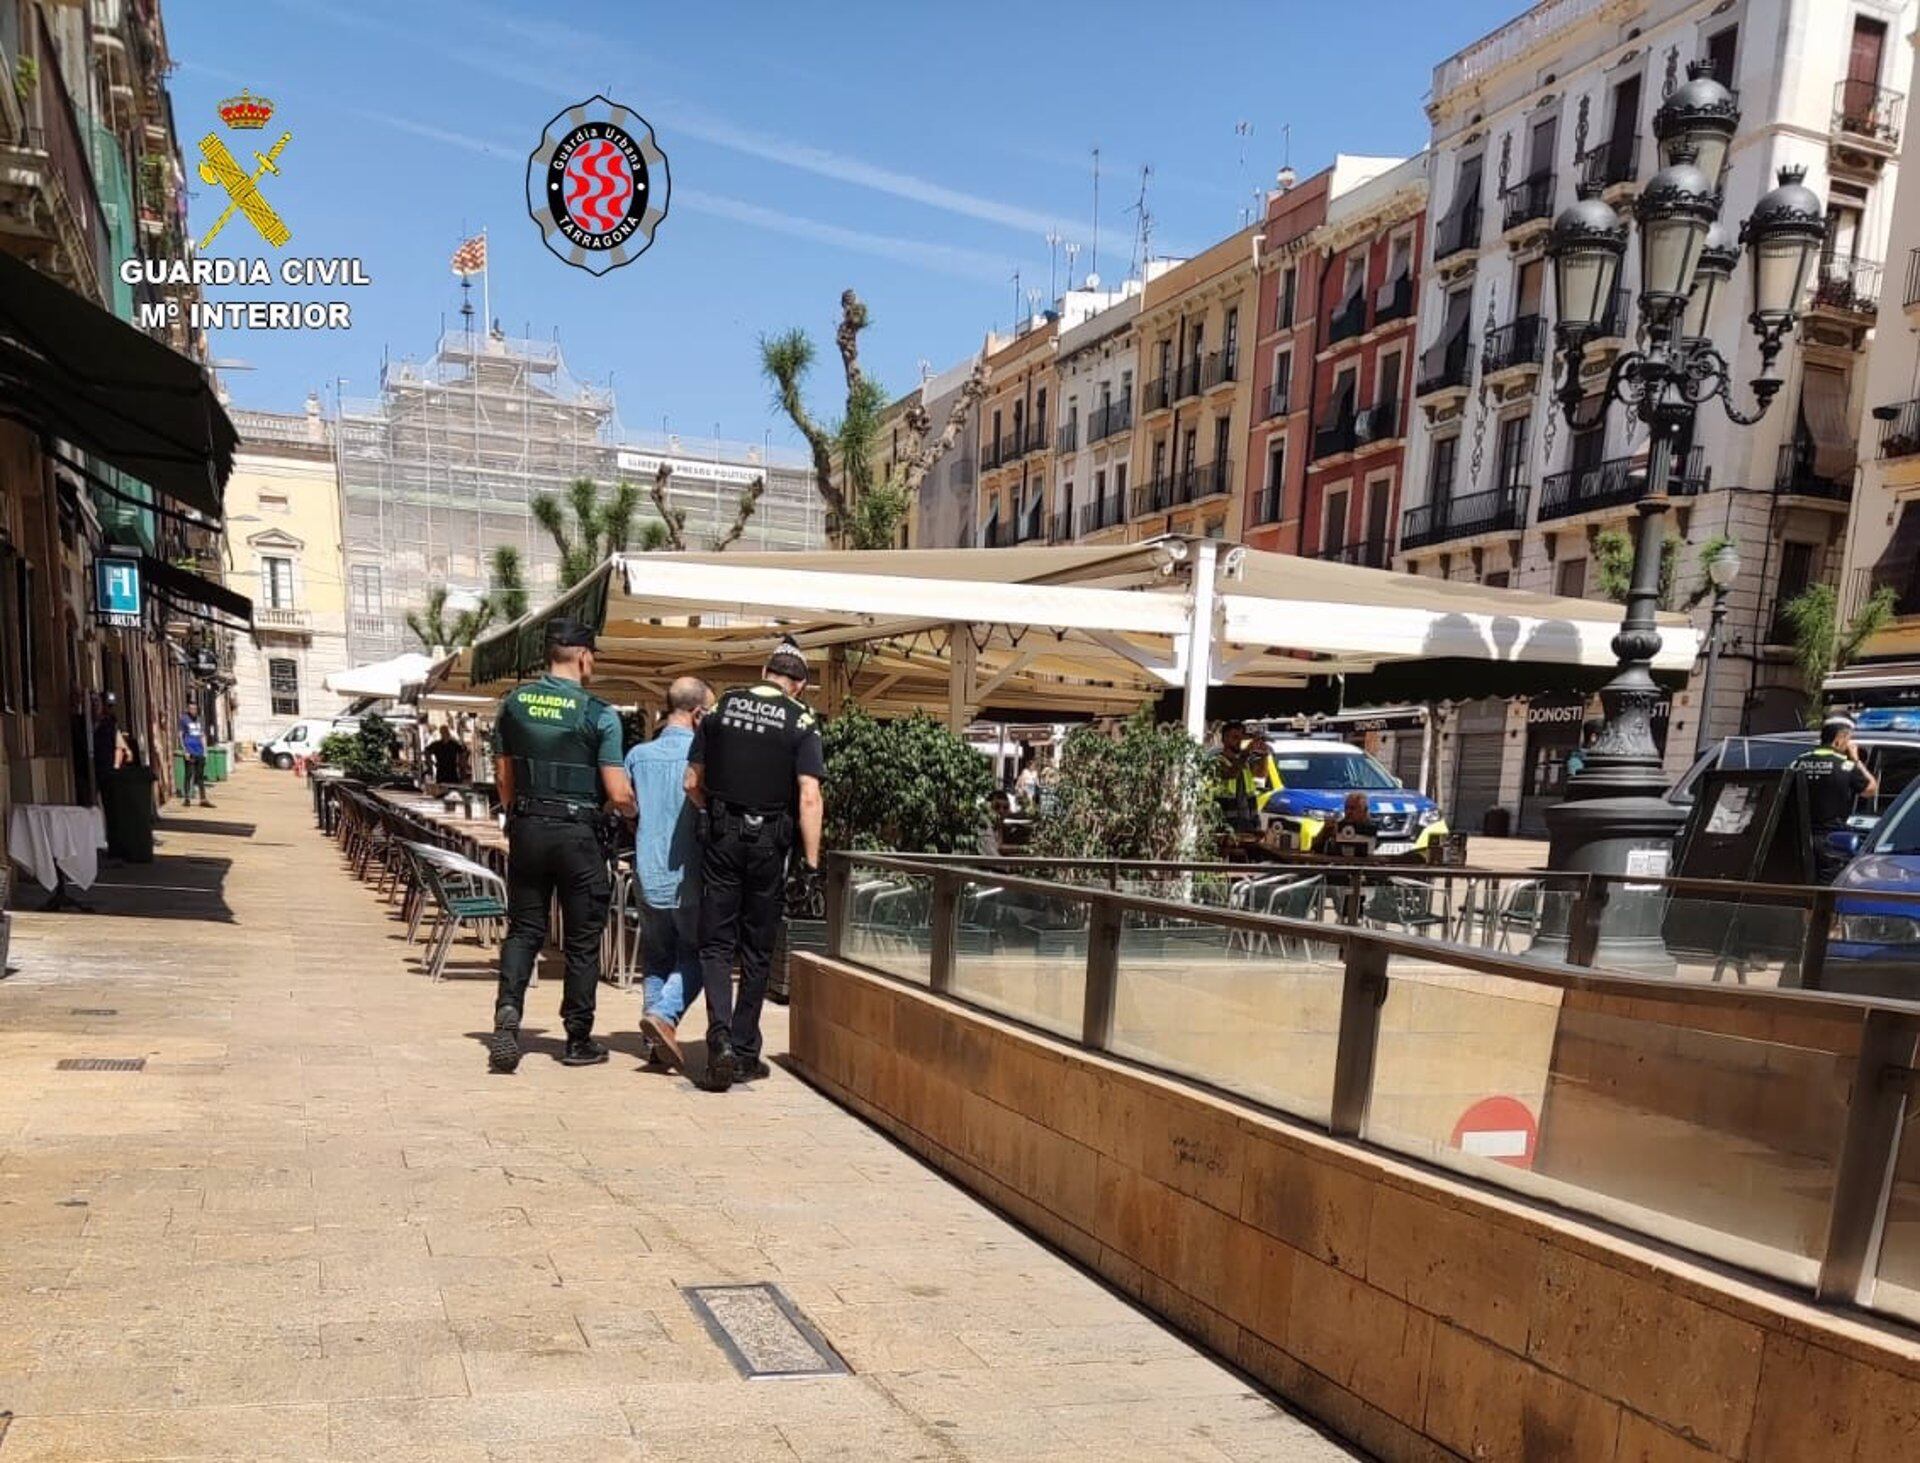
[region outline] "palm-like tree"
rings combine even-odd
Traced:
[[[445,585],[435,585],[430,588],[424,610],[406,613],[405,620],[410,631],[428,652],[434,653],[463,648],[471,644],[494,618],[494,605],[483,600],[476,609],[460,611],[449,620],[446,609],[448,590]]]
[[[602,502],[597,484],[583,476],[572,483],[567,493],[572,522],[555,495],[540,493],[530,500],[531,515],[551,537],[559,554],[559,583],[562,590],[573,587],[590,574],[611,554],[629,549],[634,516],[639,504],[639,492],[631,483],[620,481],[610,498]],[[648,524],[643,530],[643,548],[655,547],[654,534],[665,535],[664,525]]]
[[[529,595],[525,585],[519,550],[510,544],[496,547],[491,561],[492,579],[490,598],[494,613],[498,618],[509,621],[516,620],[525,613],[529,605]]]

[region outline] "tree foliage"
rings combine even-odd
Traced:
[[[510,545],[501,545],[495,549],[491,563],[490,600],[494,616],[505,621],[515,621],[527,612],[530,597],[525,584],[519,549]]]
[[[398,737],[384,719],[376,715],[366,715],[355,732],[334,732],[323,739],[319,748],[321,760],[327,765],[340,768],[347,776],[366,782],[377,782],[391,775]]]
[[[641,500],[637,487],[624,480],[617,484],[611,496],[603,499],[598,484],[584,476],[570,484],[565,507],[553,494],[541,493],[530,499],[530,512],[553,541],[559,556],[559,584],[563,591],[581,582],[612,554],[628,550],[633,531],[633,521]],[[646,533],[656,533],[656,527],[648,527]]]
[[[461,611],[449,618],[446,609],[449,592],[445,584],[430,586],[426,603],[421,611],[409,611],[405,617],[406,626],[429,654],[458,649],[472,644],[493,620],[496,608],[493,600],[483,600],[476,609]]]
[[[1059,774],[1051,799],[1044,802],[1030,843],[1033,854],[1060,858],[1098,858],[1176,861],[1212,856],[1220,835],[1220,813],[1209,792],[1208,755],[1178,724],[1157,724],[1146,710],[1127,720],[1115,735],[1087,726],[1070,733],[1062,749]],[[1198,835],[1189,842],[1189,827]]]
[[[1634,554],[1634,538],[1622,529],[1605,529],[1595,536],[1592,552],[1596,573],[1596,584],[1603,595],[1614,602],[1624,604],[1630,595]],[[1662,541],[1657,607],[1664,610],[1672,608],[1680,554],[1685,542],[1677,536],[1669,535]]]
[[[856,707],[826,722],[822,735],[825,758],[826,841],[830,847],[940,853],[977,851],[993,781],[989,761],[923,711],[890,721],[879,721]]]
[[[1848,621],[1840,621],[1837,592],[1830,584],[1814,583],[1781,608],[1781,615],[1794,635],[1795,650],[1807,696],[1808,725],[1818,726],[1823,716],[1825,682],[1830,675],[1851,663],[1864,642],[1891,620],[1897,596],[1892,586],[1880,585]]]
[[[760,338],[762,370],[773,391],[773,402],[807,441],[813,461],[816,489],[825,505],[827,536],[835,546],[866,549],[893,547],[925,477],[956,442],[970,411],[986,394],[988,371],[983,353],[937,434],[922,402],[916,400],[902,415],[909,439],[904,454],[878,479],[875,470],[888,403],[886,391],[863,371],[859,361],[859,334],[871,324],[868,309],[850,288],[841,295],[841,317],[835,335],[845,382],[843,411],[837,420],[823,426],[804,403],[804,387],[817,353],[810,337],[800,327]]]

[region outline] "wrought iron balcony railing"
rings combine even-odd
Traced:
[[[1223,351],[1213,353],[1204,359],[1202,377],[1202,390],[1208,390],[1237,381],[1237,353]]]
[[[1123,397],[1110,401],[1095,409],[1091,419],[1088,439],[1089,443],[1100,441],[1129,429],[1132,423],[1131,400]]]
[[[1366,567],[1381,568],[1388,567],[1390,556],[1390,543],[1385,537],[1359,541],[1329,548],[1323,548],[1312,556],[1321,560]]]
[[[1368,311],[1365,293],[1361,290],[1348,300],[1331,318],[1328,335],[1329,344],[1338,343],[1364,334],[1368,327]]]
[[[1122,497],[1117,494],[1110,494],[1105,497],[1088,502],[1079,508],[1079,531],[1082,536],[1090,535],[1121,524],[1125,518],[1125,507]]]
[[[1774,487],[1776,492],[1794,496],[1824,499],[1837,502],[1848,502],[1852,495],[1851,473],[1841,477],[1824,476],[1815,469],[1815,454],[1811,444],[1790,442],[1781,446],[1778,453]]]
[[[1833,128],[1835,132],[1877,143],[1889,149],[1898,148],[1904,95],[1869,82],[1847,79],[1836,84]]]
[[[1920,246],[1910,250],[1903,305],[1910,308],[1920,303]]]
[[[1057,450],[1063,454],[1077,451],[1079,439],[1078,419],[1071,419],[1059,429],[1057,437]]]
[[[1473,352],[1467,333],[1463,328],[1450,340],[1435,344],[1420,356],[1416,380],[1416,394],[1424,396],[1448,389],[1465,387],[1471,379]]]
[[[1596,191],[1636,181],[1641,139],[1637,133],[1627,137],[1607,138],[1597,143],[1579,155],[1577,162],[1584,185]]]
[[[1894,409],[1894,414],[1879,422],[1878,456],[1883,460],[1920,454],[1920,400],[1910,400],[1899,404]]]
[[[1442,261],[1460,253],[1476,249],[1480,242],[1482,209],[1480,196],[1477,190],[1458,203],[1454,210],[1442,218],[1435,227],[1434,260]]]
[[[1861,317],[1871,317],[1877,313],[1883,270],[1881,262],[1856,257],[1848,258],[1829,256],[1821,259],[1816,276],[1814,292],[1814,306],[1831,312]]]
[[[1403,274],[1383,285],[1374,295],[1374,322],[1375,327],[1410,317],[1413,312],[1413,291],[1411,274]]]
[[[1483,375],[1525,366],[1539,366],[1544,359],[1547,328],[1546,320],[1538,314],[1522,316],[1487,331],[1484,338],[1481,361]]]
[[[1182,364],[1178,369],[1175,399],[1182,400],[1199,395],[1203,389],[1202,384],[1204,361],[1196,356]]]
[[[1555,176],[1549,171],[1526,179],[1510,187],[1501,194],[1503,231],[1510,231],[1528,223],[1551,219],[1555,194]]]
[[[1169,381],[1165,377],[1152,379],[1144,385],[1142,412],[1152,412],[1169,408],[1172,400]]]
[[[1287,415],[1291,409],[1290,404],[1290,384],[1270,386],[1267,394],[1265,416],[1268,419]]]
[[[1645,457],[1623,456],[1574,467],[1549,475],[1543,480],[1538,516],[1544,521],[1631,504],[1640,500],[1646,494]],[[1670,479],[1670,496],[1691,496],[1706,490],[1710,480],[1702,447],[1696,446]]]
[[[1356,413],[1345,411],[1318,425],[1314,431],[1312,456],[1316,460],[1355,450],[1359,440],[1356,431]]]
[[[1525,485],[1514,485],[1471,494],[1458,498],[1445,498],[1408,508],[1403,515],[1400,548],[1405,551],[1484,533],[1518,532],[1526,526],[1528,490]]]

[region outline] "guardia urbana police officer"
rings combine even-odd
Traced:
[[[706,1083],[723,1092],[735,1082],[765,1075],[760,1022],[778,923],[782,916],[789,857],[797,832],[804,860],[798,876],[807,882],[818,878],[823,817],[823,756],[816,715],[798,698],[810,678],[807,662],[799,647],[788,639],[768,658],[761,683],[725,692],[696,728],[685,781],[688,796],[707,810],[708,832],[702,866],[700,958],[709,1018]],[[740,984],[736,1003],[731,976],[738,955]]]
[[[611,882],[601,835],[607,807],[630,816],[636,807],[631,783],[622,763],[621,727],[613,709],[584,689],[593,671],[594,633],[576,620],[553,620],[547,631],[547,674],[505,695],[496,722],[496,774],[500,797],[508,812],[508,934],[503,946],[489,1061],[494,1072],[513,1073],[520,1061],[519,1029],[534,964],[546,941],[549,909],[557,897],[562,914],[565,973],[560,1013],[567,1039],[561,1062],[578,1067],[606,1061],[608,1049],[592,1040],[602,936],[609,909]]]
[[[1876,794],[1879,784],[1867,768],[1853,739],[1854,722],[1844,715],[1830,715],[1823,721],[1819,745],[1793,760],[1788,771],[1800,776],[1805,786],[1813,844],[1812,859],[1817,883],[1831,884],[1849,860],[1829,843],[1830,835],[1846,828],[1860,796]]]

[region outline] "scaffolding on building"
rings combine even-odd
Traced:
[[[764,493],[737,546],[745,550],[817,549],[824,541],[824,515],[805,454],[757,444],[625,432],[611,390],[581,380],[569,372],[558,343],[462,329],[443,333],[431,362],[395,361],[383,367],[378,398],[343,400],[335,440],[343,507],[349,599],[349,653],[356,664],[419,648],[405,624],[437,585],[454,594],[486,595],[494,551],[505,545],[519,550],[527,587],[535,603],[551,596],[558,584],[558,549],[532,516],[531,501],[543,493],[564,498],[573,481],[588,477],[608,495],[623,480],[642,490],[633,538],[657,515],[647,494],[662,460],[672,464],[671,505],[685,514],[688,548],[705,549],[732,524],[743,492],[755,477],[765,476]]]

